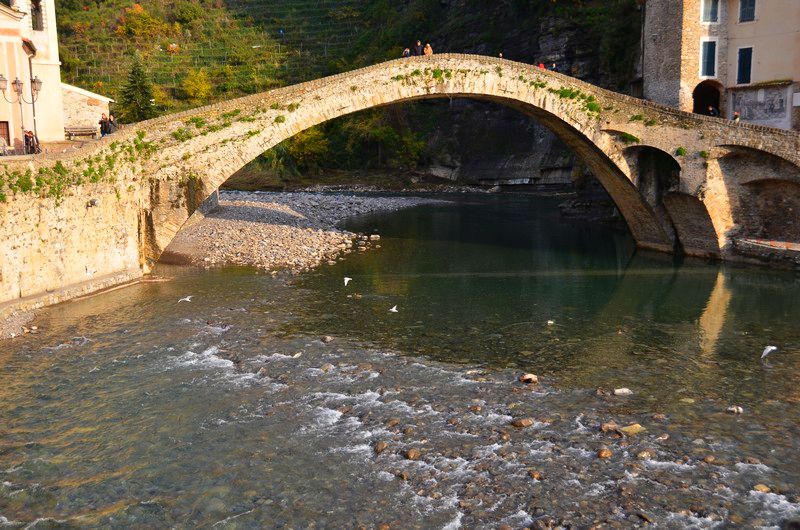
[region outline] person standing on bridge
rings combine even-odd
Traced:
[[[417,40],[415,47],[414,45],[413,54],[415,56],[422,56],[424,53],[424,49],[422,44],[420,40]]]
[[[718,117],[721,115],[720,114],[719,110],[712,105],[708,105],[707,114],[709,116],[714,117]]]
[[[408,58],[411,56],[411,52],[409,48],[405,48],[402,53],[402,58]]]
[[[424,55],[427,56],[432,56],[434,52],[430,44],[431,43],[426,43],[424,50]]]
[[[99,122],[101,137],[103,137],[109,134],[109,121],[105,113],[103,113]]]

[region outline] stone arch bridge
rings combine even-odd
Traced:
[[[574,150],[610,194],[640,247],[709,258],[746,259],[736,241],[743,238],[800,242],[800,133],[693,115],[609,91],[535,66],[489,57],[442,53],[434,56],[396,60],[318,80],[143,122],[67,154],[0,160],[0,236],[4,247],[0,271],[0,304],[42,305],[145,274],[198,206],[241,167],[280,142],[316,124],[364,109],[421,99],[465,97],[495,102],[518,110],[545,125]]]

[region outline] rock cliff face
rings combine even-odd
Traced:
[[[572,187],[574,180],[593,188],[593,179],[585,179],[585,170],[577,164],[573,152],[545,127],[518,112],[494,104],[465,100],[448,103],[428,103],[440,117],[436,133],[428,141],[433,160],[427,171],[434,175],[464,182],[497,185],[528,185],[538,187]],[[571,19],[540,6],[538,15],[532,7],[519,12],[510,8],[507,2],[499,2],[494,9],[461,0],[441,1],[445,18],[469,21],[451,30],[446,24],[432,38],[433,47],[441,51],[459,51],[489,55],[503,54],[505,58],[533,64],[556,64],[559,71],[597,85],[617,90],[626,88],[633,75],[631,58],[636,49],[626,49],[623,55],[600,45],[597,35],[587,30],[587,20]],[[633,2],[624,12],[633,19],[623,23],[635,27],[638,14]],[[639,35],[628,35],[631,43],[627,48],[634,48]]]

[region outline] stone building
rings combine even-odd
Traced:
[[[55,7],[54,0],[0,0],[0,73],[6,80],[7,87],[4,94],[0,94],[0,136],[11,149],[21,150],[23,145],[23,130],[34,131],[42,144],[63,141],[65,136],[65,127],[96,125],[102,112],[108,112],[109,98],[81,91],[88,98],[68,97],[70,105],[86,106],[98,117],[86,123],[85,112],[74,108],[65,113],[65,94],[73,94],[76,88],[61,83]],[[17,78],[22,82],[22,105],[13,83]],[[68,121],[67,116],[83,116],[80,122]],[[39,92],[34,89],[34,78],[41,82]]]
[[[730,118],[736,112],[740,113],[742,120],[786,129],[800,130],[800,0],[638,0],[644,11],[643,17],[641,61],[642,93],[645,98],[684,110],[705,113],[709,105],[719,109],[722,116]]]

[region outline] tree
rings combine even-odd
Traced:
[[[156,113],[153,86],[149,76],[143,66],[141,57],[136,53],[126,82],[121,91],[119,108],[122,119],[127,122],[134,122],[141,121],[155,117]]]
[[[191,69],[183,80],[182,85],[183,92],[187,100],[194,104],[202,104],[211,94],[213,87],[205,70],[201,68],[200,70]]]

